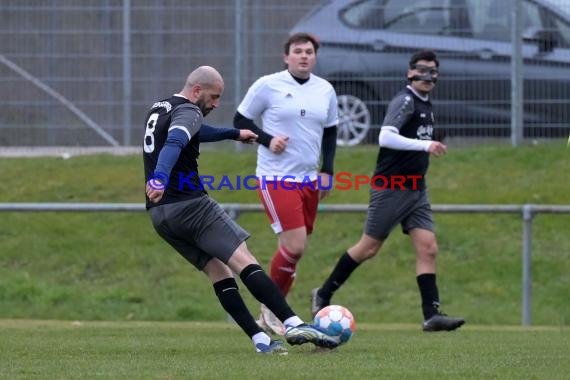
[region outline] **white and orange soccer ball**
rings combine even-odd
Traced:
[[[329,305],[318,312],[315,316],[314,321],[314,325],[317,326],[327,334],[333,336],[338,336],[340,340],[340,344],[344,344],[351,338],[355,331],[356,327],[355,320],[351,312],[345,307],[338,305]]]

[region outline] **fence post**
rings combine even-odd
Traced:
[[[522,0],[511,0],[511,35],[512,49],[511,68],[512,72],[511,77],[511,143],[515,148],[521,144],[523,137],[524,122],[523,113],[523,77],[522,28],[522,15]]]
[[[123,33],[122,37],[123,46],[122,56],[123,94],[123,146],[131,146],[131,123],[132,93],[131,50],[131,4],[130,0],[123,0]]]
[[[532,231],[533,205],[525,204],[522,209],[523,223],[523,240],[522,263],[523,264],[522,271],[523,283],[522,290],[523,295],[522,304],[522,326],[531,326],[531,290],[532,278],[531,274],[532,262]]]
[[[233,109],[235,109],[239,106],[242,95],[243,63],[245,57],[243,53],[244,47],[243,34],[244,36],[243,7],[242,0],[235,0],[234,17],[234,69],[234,86],[233,101],[234,105]],[[234,147],[236,151],[241,151],[245,148],[242,143],[236,140]]]

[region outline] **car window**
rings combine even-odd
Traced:
[[[529,2],[523,2],[523,20],[524,30],[548,31],[548,38],[552,39],[553,46],[566,48],[570,47],[570,25],[557,13],[546,7],[540,7],[539,5]]]
[[[522,20],[523,30],[531,28],[540,29],[544,27],[541,16],[539,6],[533,3],[525,2],[524,1],[522,9]]]
[[[510,20],[511,10],[511,4],[508,2],[501,2],[494,0],[466,0],[468,14],[472,25],[472,34],[474,38],[501,41],[507,42],[511,40],[511,24]],[[527,2],[523,2],[522,11],[521,11],[523,30],[532,28],[539,30],[544,28],[540,14],[539,6],[533,3]]]
[[[352,4],[341,12],[341,19],[349,25],[360,28],[373,29],[383,29],[383,6],[384,0],[369,0]]]
[[[467,8],[472,27],[473,37],[478,39],[501,40],[507,41],[510,40],[509,17],[509,2],[501,2],[494,0],[471,0],[467,2]]]
[[[385,29],[391,31],[404,33],[439,34],[449,34],[450,12],[449,4],[450,0],[369,0],[353,4],[343,12],[342,16],[345,22],[352,26],[369,29]]]
[[[509,42],[511,38],[510,22],[511,8],[511,3],[506,1],[488,0],[465,0],[464,6],[462,2],[454,3],[455,9],[451,9],[452,0],[365,0],[350,3],[348,7],[341,11],[341,17],[344,22],[353,27],[374,30],[385,30],[395,32],[428,35],[462,35],[480,39]],[[548,17],[553,18],[544,24],[541,15],[541,7],[533,2],[524,1],[521,14],[523,30],[535,30],[554,29],[557,46],[570,47],[570,25],[551,11],[547,12]],[[452,26],[453,19],[452,14],[457,15],[461,13],[465,6],[471,27],[470,33],[465,29],[468,24]]]
[[[557,16],[555,14],[553,23],[555,30],[560,39],[559,44],[557,44],[561,47],[568,48],[570,47],[570,25],[566,22]]]
[[[398,31],[406,33],[439,34],[443,34],[449,31],[450,10],[449,5],[449,0],[388,0],[385,4],[385,29],[393,31]]]

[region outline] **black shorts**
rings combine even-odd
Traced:
[[[238,246],[250,236],[246,231],[233,220],[229,216],[217,203],[206,195],[197,198],[163,205],[151,208],[149,211],[153,225],[158,234],[200,271],[213,258],[217,258],[226,264]]]
[[[379,240],[385,240],[397,224],[401,224],[403,233],[407,234],[412,228],[421,228],[434,232],[434,226],[431,207],[429,201],[427,190],[392,190],[388,189],[378,190],[371,187],[369,206],[364,230],[367,235]]]

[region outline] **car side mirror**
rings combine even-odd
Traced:
[[[541,29],[533,27],[526,29],[523,33],[523,41],[537,44],[539,53],[543,54],[551,52],[557,47],[558,43],[555,32],[545,29]]]

